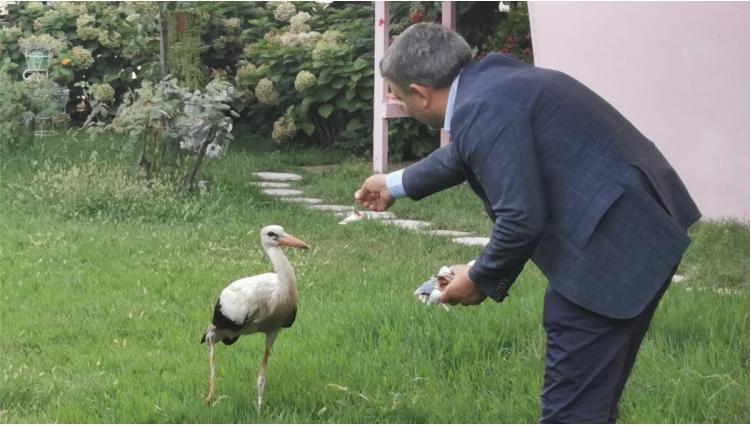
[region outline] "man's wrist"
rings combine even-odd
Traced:
[[[391,196],[395,198],[403,198],[408,197],[403,187],[402,180],[403,169],[390,173],[386,175],[386,186]]]

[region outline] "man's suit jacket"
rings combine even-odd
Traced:
[[[466,181],[481,199],[494,225],[490,242],[470,271],[470,278],[492,299],[501,302],[527,261],[531,259],[547,277],[551,286],[569,300],[585,308],[608,317],[626,319],[639,314],[676,267],[690,243],[686,230],[702,216],[674,169],[655,146],[606,101],[579,82],[561,72],[534,67],[504,55],[489,55],[480,62],[471,62],[462,70],[450,125],[453,142],[403,171],[402,182],[406,195],[414,201]]]

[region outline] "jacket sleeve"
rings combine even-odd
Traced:
[[[411,199],[416,201],[464,182],[465,178],[461,159],[458,154],[454,143],[450,143],[436,150],[420,161],[404,169],[402,176],[402,182],[405,193]]]
[[[516,279],[533,253],[544,229],[547,218],[546,204],[535,147],[530,115],[522,106],[497,102],[490,105],[485,102],[455,111],[455,120],[462,123],[457,136],[459,153],[476,177],[487,198],[495,218],[490,241],[469,272],[469,277],[489,297],[499,302],[503,301],[511,285]]]

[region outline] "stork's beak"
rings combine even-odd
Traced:
[[[309,246],[303,242],[288,234],[285,233],[278,239],[280,246],[285,246],[304,249],[309,249]]]

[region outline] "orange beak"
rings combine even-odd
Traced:
[[[304,249],[309,249],[308,245],[292,236],[285,233],[278,239],[280,246],[285,246]]]

